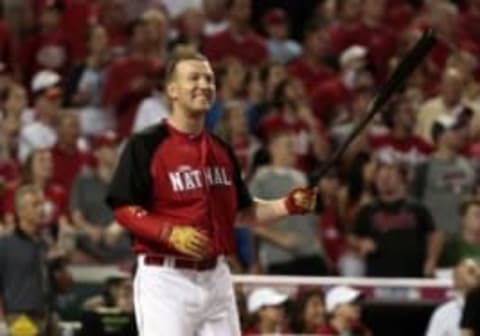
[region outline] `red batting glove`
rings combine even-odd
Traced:
[[[285,205],[287,210],[290,215],[305,214],[313,211],[315,207],[316,198],[317,196],[315,190],[310,188],[295,188],[289,192],[285,200]]]

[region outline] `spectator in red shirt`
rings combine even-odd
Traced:
[[[354,44],[354,33],[356,26],[360,19],[361,13],[361,0],[344,0],[338,2],[337,12],[339,12],[337,16],[339,20],[331,25],[328,30],[329,40],[329,50],[333,53],[338,55],[345,49]]]
[[[110,48],[114,57],[121,57],[126,56],[128,48],[128,41],[129,39],[127,31],[128,20],[128,16],[126,12],[125,3],[123,0],[105,0],[99,2],[98,13],[98,23],[105,27],[108,33],[109,43]]]
[[[335,77],[335,72],[323,62],[322,57],[326,54],[328,43],[328,34],[324,25],[319,22],[312,22],[307,25],[304,35],[303,42],[304,50],[303,55],[289,65],[288,70],[291,75],[300,79],[303,83],[308,93],[311,94],[316,86]]]
[[[247,308],[248,312],[251,316],[251,326],[244,332],[244,336],[262,335],[269,334],[287,333],[286,326],[285,311],[283,305],[287,300],[288,296],[275,290],[272,288],[265,287],[256,289],[249,295],[247,302]]]
[[[480,2],[473,0],[468,0],[468,10],[460,16],[458,22],[460,33],[460,39],[462,42],[462,44],[468,44],[467,48],[471,51],[476,51],[477,58],[478,60],[478,50],[480,50]]]
[[[61,26],[61,20],[64,8],[64,4],[58,0],[46,1],[43,5],[40,16],[39,29],[23,43],[20,52],[22,60],[22,69],[24,78],[28,83],[33,75],[40,70],[47,69],[52,70],[60,74],[64,74],[67,70],[71,62],[71,47],[67,36]]]
[[[264,39],[255,33],[250,26],[251,12],[251,0],[234,0],[229,2],[229,28],[223,32],[209,38],[206,43],[205,52],[211,62],[218,62],[224,59],[232,56],[237,58],[243,63],[248,66],[258,66],[267,60],[268,54],[267,48]]]
[[[24,175],[22,180],[22,184],[28,183],[38,186],[44,193],[46,200],[44,212],[44,218],[42,219],[43,227],[48,232],[52,234],[58,224],[62,225],[69,222],[66,215],[67,205],[67,194],[65,189],[60,185],[52,181],[54,167],[51,153],[49,149],[37,149],[31,152],[24,165]],[[3,204],[4,218],[7,225],[14,222],[15,207],[14,204],[14,195],[16,190],[21,184],[19,183],[5,191],[5,195],[3,199]]]
[[[280,83],[275,90],[274,99],[275,109],[261,121],[258,127],[258,132],[263,139],[268,139],[270,134],[282,129],[288,129],[294,132],[295,136],[295,153],[297,157],[297,168],[305,172],[309,171],[313,168],[316,161],[324,161],[329,151],[329,145],[323,133],[323,127],[314,117],[311,109],[306,100],[302,84],[298,79],[290,78]]]
[[[203,4],[206,17],[206,21],[204,27],[204,34],[207,36],[212,36],[225,31],[228,27],[229,23],[227,19],[228,13],[227,4],[227,0],[204,0]]]
[[[80,61],[86,56],[87,50],[86,46],[84,42],[89,28],[96,20],[95,2],[88,0],[64,0],[64,11],[62,16],[61,25],[63,30],[66,34],[71,48],[71,53],[74,61]]]
[[[359,291],[350,287],[342,286],[338,286],[328,290],[326,297],[326,307],[327,311],[331,316],[327,325],[321,327],[317,330],[316,335],[321,336],[339,336],[347,334],[357,336],[369,336],[373,334],[361,324],[361,308],[360,304],[362,297],[362,293]]]
[[[354,43],[365,47],[368,49],[371,61],[375,67],[377,79],[382,80],[387,72],[389,59],[393,56],[396,49],[397,37],[394,31],[389,27],[385,21],[386,5],[387,0],[365,0],[363,4],[363,17],[362,22],[358,25],[354,31]]]
[[[145,97],[149,96],[152,90],[152,73],[160,70],[163,66],[165,56],[164,51],[165,45],[159,44],[162,41],[166,42],[167,26],[167,19],[163,13],[159,11],[149,11],[142,18],[142,19],[134,24],[131,31],[131,46],[132,50],[129,56],[114,61],[108,69],[106,74],[105,83],[102,100],[104,107],[111,110],[116,118],[117,122],[117,130],[120,136],[124,137],[130,134],[136,112],[139,104]],[[165,35],[159,37],[160,33]]]
[[[79,147],[81,142],[80,135],[80,128],[77,115],[69,111],[64,111],[64,113],[60,116],[57,128],[57,142],[51,150],[52,154],[54,170],[53,175],[53,181],[63,186],[65,190],[70,190],[73,181],[77,175],[87,163],[87,156],[85,151],[81,151]]]
[[[370,146],[375,156],[379,157],[381,161],[390,160],[399,161],[412,167],[425,160],[431,154],[433,150],[432,146],[425,142],[424,140],[414,133],[415,119],[415,111],[411,103],[406,97],[401,96],[390,105],[384,114],[385,123],[389,126],[389,131],[383,135],[373,135],[370,139]]]

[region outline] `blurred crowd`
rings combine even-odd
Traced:
[[[466,257],[480,259],[480,63],[480,2],[475,0],[322,0],[254,2],[250,0],[139,0],[39,0],[17,1],[3,0],[0,24],[0,225],[0,266],[24,254],[25,262],[16,275],[0,271],[1,292],[15,291],[21,276],[33,271],[38,277],[32,286],[42,293],[42,269],[33,270],[25,247],[51,268],[57,287],[64,288],[69,281],[65,265],[117,264],[130,270],[133,264],[128,235],[115,221],[113,214],[103,200],[124,141],[130,136],[169,116],[169,103],[164,91],[164,69],[169,57],[194,49],[206,54],[216,70],[217,101],[207,115],[205,127],[232,145],[252,194],[265,199],[280,197],[293,187],[310,185],[318,188],[321,201],[321,214],[291,217],[271,225],[254,228],[239,222],[236,231],[238,254],[230,259],[233,271],[240,273],[401,277],[432,277],[440,267],[449,267]],[[434,28],[439,41],[424,63],[326,175],[318,176],[323,163],[367,112],[371,100],[404,54],[427,28]],[[11,310],[41,307],[42,301],[1,296]]]

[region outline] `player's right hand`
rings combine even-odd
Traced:
[[[168,244],[174,248],[177,251],[195,259],[201,260],[207,258],[210,253],[210,249],[211,245],[209,238],[202,232],[195,228],[190,226],[173,226],[170,231],[169,235],[166,239]]]

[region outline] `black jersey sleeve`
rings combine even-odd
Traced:
[[[464,329],[470,329],[476,332],[480,329],[480,288],[478,287],[469,292],[466,297],[465,305],[464,306],[460,323],[460,327]],[[477,335],[477,333],[474,334]]]
[[[129,139],[121,155],[116,169],[107,192],[106,201],[109,206],[114,208],[126,205],[136,205],[149,209],[152,199],[152,189],[153,183],[150,171],[151,162],[156,149],[167,135],[167,127],[163,124],[159,124],[147,129],[144,131],[134,135]]]
[[[242,177],[241,169],[237,159],[232,149],[228,146],[228,152],[233,164],[234,168],[234,183],[236,187],[238,203],[238,209],[241,210],[245,209],[249,207],[253,204],[253,200],[249,191]]]

